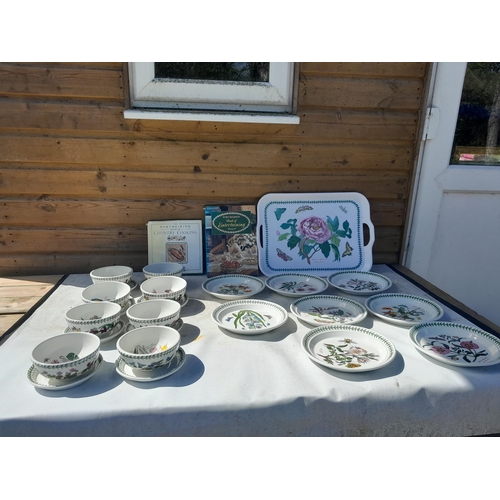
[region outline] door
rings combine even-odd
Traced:
[[[500,110],[500,63],[435,63],[431,77],[427,114],[421,144],[403,263],[407,267],[493,322],[500,325],[500,173],[499,122]]]

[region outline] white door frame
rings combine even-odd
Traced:
[[[407,240],[404,247],[403,264],[426,279],[432,254],[432,242],[437,224],[443,190],[437,178],[448,169],[457,117],[459,108],[464,77],[467,63],[433,63],[425,120],[421,142],[411,204],[411,210],[408,222]],[[431,134],[427,134],[430,128]]]

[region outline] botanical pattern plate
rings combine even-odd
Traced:
[[[359,271],[355,272],[341,272],[332,274],[328,278],[328,282],[334,287],[346,293],[358,295],[369,295],[382,292],[388,289],[392,286],[391,280],[383,275],[371,272],[364,272]]]
[[[224,300],[234,300],[247,298],[261,292],[264,288],[264,284],[262,280],[251,276],[240,274],[228,274],[207,279],[202,285],[203,290],[217,298]]]
[[[216,308],[212,313],[212,318],[218,325],[226,330],[239,334],[252,335],[260,334],[268,332],[277,328],[284,324],[288,318],[288,314],[284,308],[272,302],[256,300],[239,300],[222,305]]]
[[[177,301],[180,303],[181,307],[183,307],[188,303],[189,299],[188,295],[186,294],[185,294]],[[142,294],[139,298],[138,296],[135,300],[135,304],[136,303],[144,302],[146,300]]]
[[[285,273],[266,278],[266,286],[277,293],[289,297],[299,297],[320,293],[328,288],[328,282],[322,278],[304,274]]]
[[[37,388],[48,390],[63,390],[75,387],[85,382],[95,374],[102,364],[103,358],[101,354],[99,354],[97,362],[92,370],[79,377],[69,380],[59,380],[46,377],[39,372],[33,364],[28,371],[27,376],[30,383]]]
[[[367,310],[363,305],[350,299],[342,297],[330,295],[322,295],[318,296],[305,297],[297,300],[290,305],[290,310],[295,316],[309,324],[316,326],[320,326],[328,324],[351,324],[361,322],[367,315]]]
[[[123,320],[119,320],[115,326],[105,334],[99,336],[102,344],[106,343],[116,338],[125,332],[126,328],[126,324]],[[64,333],[71,333],[72,331],[70,327],[67,327],[64,331]]]
[[[173,328],[179,331],[183,327],[184,323],[182,319],[183,318],[180,318],[174,322],[171,326]],[[139,327],[136,327],[129,323],[128,323],[126,327],[126,331],[128,332]]]
[[[185,352],[180,346],[177,352],[171,362],[154,370],[142,370],[131,367],[125,363],[121,357],[118,358],[115,363],[116,371],[119,375],[126,379],[137,382],[151,382],[165,378],[175,373],[182,367],[185,362],[186,357]]]
[[[456,323],[438,322],[419,324],[411,328],[409,334],[417,349],[436,360],[451,365],[463,367],[482,367],[496,364],[500,362],[500,339],[478,328]]]
[[[336,326],[326,326],[313,329],[303,338],[302,345],[309,357],[315,362],[330,369],[347,372],[361,372],[379,369],[387,365],[394,359],[396,352],[394,345],[386,338],[371,330],[351,325],[340,325]]]
[[[439,320],[444,314],[443,309],[437,304],[427,299],[417,296],[402,294],[379,294],[371,297],[366,301],[366,308],[373,314],[388,322],[403,326],[415,325],[420,323]]]

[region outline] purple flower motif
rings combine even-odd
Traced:
[[[326,242],[332,235],[325,221],[319,217],[313,216],[300,221],[298,231],[306,237],[315,241],[320,244]]]
[[[444,355],[449,353],[450,351],[451,350],[442,346],[434,346],[430,349],[433,351],[437,353],[438,354]]]
[[[478,349],[479,347],[477,344],[471,341],[462,341],[460,344],[461,347],[468,349]]]

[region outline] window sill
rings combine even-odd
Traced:
[[[230,122],[239,123],[258,123],[281,124],[300,124],[300,119],[299,115],[281,114],[238,113],[208,112],[174,111],[163,110],[159,111],[132,109],[128,109],[124,111],[124,119],[165,120],[192,121]]]

